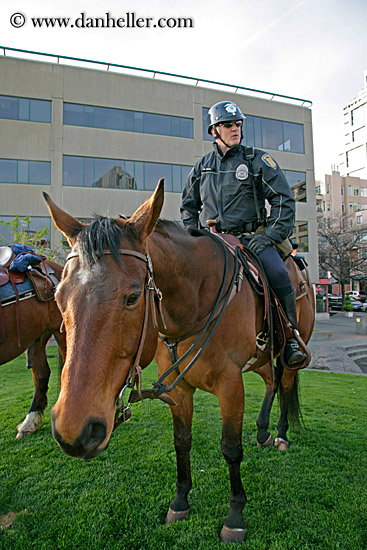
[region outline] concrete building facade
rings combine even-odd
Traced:
[[[244,130],[246,143],[268,151],[284,170],[296,198],[296,221],[294,237],[310,266],[311,280],[318,280],[318,266],[314,168],[311,111],[308,104],[282,97],[267,99],[229,87],[209,85],[204,82],[183,83],[178,79],[148,78],[139,74],[102,66],[73,66],[70,60],[26,59],[9,55],[0,55],[0,220],[8,221],[16,214],[31,217],[30,231],[45,225],[50,228],[50,240],[53,247],[60,242],[61,236],[54,228],[42,198],[42,191],[46,191],[57,204],[81,220],[88,220],[96,213],[104,215],[130,215],[152,192],[160,177],[165,177],[165,200],[162,217],[179,221],[179,208],[182,188],[194,163],[213,148],[205,127],[206,112],[211,105],[224,99],[236,102],[247,117]],[[3,225],[0,232],[4,236]]]

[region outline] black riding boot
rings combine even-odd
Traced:
[[[302,351],[300,350],[296,339],[294,338],[289,338],[286,342],[284,352],[284,358],[286,365],[293,366],[301,363],[305,361],[306,357]],[[298,329],[297,317],[296,300],[295,291],[284,298],[281,299],[280,302],[289,321],[294,329]]]

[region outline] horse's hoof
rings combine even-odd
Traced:
[[[220,540],[224,543],[233,543],[238,542],[240,543],[245,541],[246,537],[246,533],[247,529],[245,528],[237,528],[239,529],[232,528],[228,528],[228,527],[224,525],[221,532],[219,536]]]
[[[184,511],[175,511],[170,508],[169,509],[166,518],[165,522],[166,524],[170,524],[177,521],[181,521],[187,518],[188,517],[190,512],[190,508]]]
[[[261,442],[257,441],[257,446],[262,448],[265,447],[273,446],[274,442],[272,435],[269,435],[268,439],[263,443],[259,443]]]
[[[18,434],[17,432],[16,438],[18,439],[32,435],[35,432],[40,428],[42,421],[42,413],[38,411],[27,414],[23,422],[17,426]]]
[[[276,438],[275,441],[274,446],[280,451],[284,451],[288,449],[289,447],[289,441],[287,441],[281,438]]]

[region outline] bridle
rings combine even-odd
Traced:
[[[130,416],[130,400],[125,408],[122,396],[126,388],[132,388],[136,385],[139,398],[142,399],[141,378],[141,370],[140,361],[143,350],[148,327],[149,313],[149,305],[150,303],[153,324],[154,328],[158,328],[158,322],[156,312],[156,305],[157,303],[160,319],[163,327],[166,328],[161,304],[162,298],[162,294],[155,283],[153,275],[153,264],[148,250],[145,255],[137,251],[126,249],[121,249],[117,252],[122,255],[132,256],[146,263],[147,269],[146,271],[144,297],[145,295],[145,308],[143,326],[137,351],[133,364],[130,368],[124,383],[116,398],[115,405],[115,415],[114,430],[123,422],[127,420]],[[67,256],[66,261],[79,257],[79,252],[72,252]],[[103,250],[103,254],[112,254],[111,250]]]

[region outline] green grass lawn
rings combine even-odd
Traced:
[[[136,550],[141,549],[207,549],[224,548],[217,538],[228,510],[229,484],[227,469],[220,451],[221,420],[215,397],[201,392],[196,393],[193,431],[191,513],[189,520],[169,526],[163,525],[166,511],[174,495],[176,474],[171,419],[168,406],[156,401],[147,401],[132,406],[132,419],[113,434],[109,447],[101,456],[91,461],[83,461],[67,457],[59,449],[51,434],[50,409],[57,398],[58,386],[55,349],[51,349],[53,369],[49,393],[49,403],[41,430],[30,438],[15,440],[16,426],[26,415],[33,393],[32,375],[25,367],[24,357],[2,366],[0,373],[0,526],[0,549]],[[291,447],[283,454],[273,448],[259,449],[256,444],[256,420],[264,393],[264,386],[260,377],[252,373],[245,375],[246,413],[244,424],[244,458],[241,470],[248,501],[243,514],[248,527],[247,540],[242,547],[251,550],[341,549],[360,550],[367,548],[367,378],[362,376],[301,371],[301,399],[305,428],[290,433]],[[143,373],[144,386],[149,388],[157,373],[152,366]],[[269,425],[274,436],[279,410],[275,404]]]

